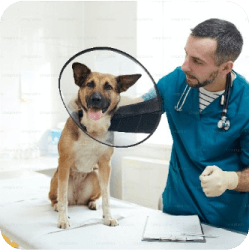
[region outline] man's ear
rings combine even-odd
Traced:
[[[74,75],[75,84],[79,86],[80,88],[84,82],[89,74],[91,73],[91,71],[86,65],[76,62],[72,64],[72,67]]]
[[[224,64],[220,66],[222,66],[221,70],[222,68],[222,72],[220,72],[224,75],[228,75],[227,74],[232,71],[233,67],[233,63],[234,64],[232,61],[228,61],[224,63],[222,63]]]
[[[135,74],[133,75],[121,75],[116,78],[117,83],[118,87],[118,92],[120,93],[125,91],[134,84],[135,84],[135,82],[143,75],[139,74]]]

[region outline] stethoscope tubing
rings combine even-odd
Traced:
[[[227,118],[228,112],[228,105],[230,96],[232,81],[231,72],[229,72],[226,77],[226,85],[225,92],[222,96],[221,99],[222,100],[221,105],[223,105],[221,118],[218,122],[217,124],[218,128],[222,129],[225,131],[227,131],[230,127],[230,122]],[[175,107],[175,109],[177,112],[181,112],[184,104],[189,93],[192,88],[191,87],[187,85],[184,90],[180,98]],[[183,102],[182,100],[183,98]]]
[[[222,116],[227,116],[228,110],[228,104],[230,95],[231,87],[231,72],[227,74],[226,81],[226,87],[224,95],[224,103],[222,112]]]

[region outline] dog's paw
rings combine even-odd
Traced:
[[[70,223],[69,219],[65,218],[67,219],[61,220],[59,220],[57,226],[59,227],[57,228],[65,229],[69,227],[70,227]]]
[[[92,210],[97,210],[97,205],[95,201],[90,201],[88,204],[88,208]]]
[[[54,211],[58,212],[57,203],[53,205],[52,206],[54,210]]]
[[[118,226],[119,225],[117,220],[114,218],[104,218],[104,224],[108,226]]]

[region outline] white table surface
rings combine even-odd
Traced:
[[[154,249],[231,249],[240,245],[246,239],[245,235],[206,225],[202,225],[204,234],[213,235],[218,235],[218,238],[206,238],[206,243],[186,242],[147,242],[141,240],[147,216],[159,212],[159,211],[146,208],[119,200],[111,198],[111,209],[113,214],[118,218],[119,226],[115,227],[110,227],[103,225],[102,218],[101,199],[99,202],[99,209],[93,212],[84,206],[73,206],[69,207],[69,214],[71,223],[71,227],[66,230],[57,228],[58,213],[52,210],[48,197],[50,180],[47,176],[36,173],[24,173],[17,178],[5,179],[0,180],[0,230],[5,235],[25,249],[94,249]],[[92,221],[93,225],[89,225]]]

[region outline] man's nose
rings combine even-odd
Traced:
[[[189,61],[187,56],[186,55],[183,65],[182,63],[181,69],[185,72],[190,72]]]

